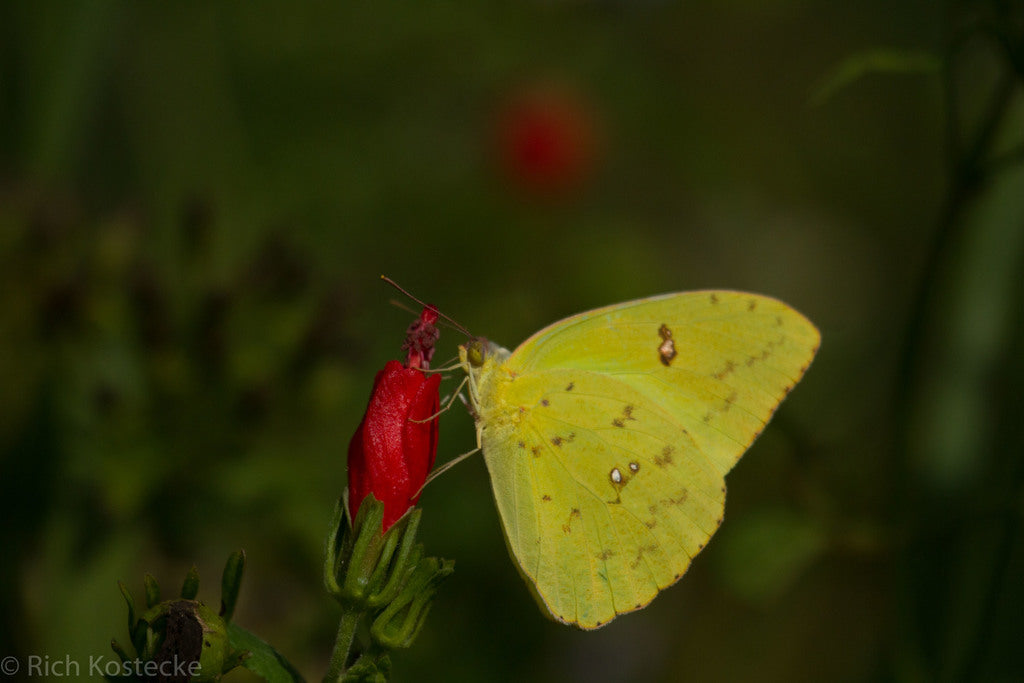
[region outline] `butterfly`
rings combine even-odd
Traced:
[[[812,323],[786,304],[766,296],[732,291],[696,291],[649,297],[577,314],[542,329],[511,352],[479,337],[459,347],[460,364],[468,376],[469,405],[475,419],[478,446],[483,450],[507,546],[542,609],[558,621],[590,630],[604,625],[617,616],[647,606],[660,591],[677,582],[723,521],[726,475],[763,429],[785,396],[803,376],[819,347],[820,334]]]

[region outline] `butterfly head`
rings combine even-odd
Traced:
[[[474,368],[479,368],[483,366],[485,360],[488,355],[490,343],[484,337],[475,337],[464,345],[460,346],[460,354],[462,361],[467,363]]]
[[[507,350],[483,337],[474,337],[469,341],[458,348],[461,362],[470,367],[476,369],[482,368],[488,360],[504,360],[510,354]]]

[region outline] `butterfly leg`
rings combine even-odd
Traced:
[[[453,395],[445,398],[446,404],[434,414],[421,420],[410,419],[410,422],[419,423],[423,423],[430,422],[449,410],[457,399],[461,399],[465,404],[466,400],[461,393],[462,388],[467,383],[469,378],[467,377],[463,379]]]
[[[459,463],[481,450],[479,447],[455,457],[434,470],[427,478],[422,486],[416,492],[413,497],[419,496],[424,487]]]

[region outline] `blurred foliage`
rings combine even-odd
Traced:
[[[471,459],[427,488],[421,501],[425,550],[459,562],[415,647],[395,658],[394,680],[840,680],[1018,680],[1024,676],[1023,583],[1024,233],[1024,7],[1019,0],[923,2],[553,2],[270,6],[46,1],[0,5],[0,524],[0,654],[68,656],[85,661],[123,627],[117,578],[217,572],[225,551],[244,546],[250,565],[235,620],[274,645],[312,679],[325,670],[338,611],[320,586],[321,546],[335,498],[344,485],[344,453],[378,369],[398,352],[409,314],[390,307],[377,275],[387,273],[471,328],[511,347],[546,323],[590,307],[661,292],[710,287],[746,289],[778,296],[808,315],[822,329],[823,347],[807,378],[731,476],[726,524],[685,578],[646,609],[590,634],[544,622],[506,554],[481,459]],[[523,93],[562,87],[572,98],[575,120],[594,132],[596,149],[575,181],[534,195],[503,166],[499,129]],[[878,63],[847,66],[881,45],[883,55],[932,55],[939,69],[895,75]],[[454,409],[442,419],[441,459],[464,452],[474,444],[469,417]],[[845,74],[819,105],[811,96],[835,74]],[[436,361],[454,352],[458,334],[445,333]]]

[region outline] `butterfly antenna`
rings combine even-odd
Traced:
[[[413,315],[414,317],[419,316],[419,312],[414,310],[410,307],[396,299],[390,299],[389,303],[397,308]],[[446,320],[441,320],[436,323],[440,326],[444,326],[445,328],[455,330],[461,333],[465,331],[456,327],[451,323]]]
[[[422,306],[427,307],[428,305],[418,298],[414,296],[390,278],[385,275],[380,275],[381,279],[396,289],[410,299],[418,303]],[[438,315],[447,321],[458,331],[464,334],[471,339],[475,338],[468,330],[452,318],[439,310],[436,306],[430,306],[437,311]]]
[[[389,303],[397,308],[414,316],[414,317],[419,316],[419,312],[402,302],[396,299],[390,299]],[[442,320],[438,323],[447,328],[462,332],[464,331],[458,328],[457,328],[446,320]]]

